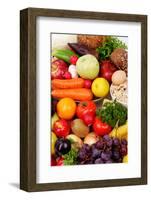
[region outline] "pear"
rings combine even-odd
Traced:
[[[120,139],[127,139],[128,127],[128,123],[127,121],[124,125],[117,127],[116,125],[114,128],[110,133],[109,136],[112,137],[116,137]]]

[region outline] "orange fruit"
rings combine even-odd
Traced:
[[[57,104],[57,114],[58,114],[60,118],[68,120],[72,119],[75,114],[76,110],[76,104],[74,100],[70,98],[62,98]]]

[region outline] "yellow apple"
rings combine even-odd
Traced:
[[[109,85],[108,81],[104,78],[96,78],[93,82],[91,87],[93,94],[97,97],[103,97],[107,96],[107,95],[109,91]]]

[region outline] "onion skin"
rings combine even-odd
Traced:
[[[85,144],[91,145],[95,143],[99,140],[99,137],[97,136],[96,135],[94,132],[89,133],[85,138],[84,141]]]

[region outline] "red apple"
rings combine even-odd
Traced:
[[[102,61],[100,65],[101,67],[100,72],[100,76],[104,78],[110,82],[111,82],[112,75],[117,69],[113,63],[109,60],[105,60],[103,61]]]
[[[92,81],[90,80],[85,79],[84,82],[84,86],[85,88],[90,89],[92,84]]]
[[[63,79],[63,76],[66,71],[68,71],[68,67],[67,63],[66,63],[62,60],[58,60],[60,59],[53,61],[51,65],[51,78],[54,79]]]

